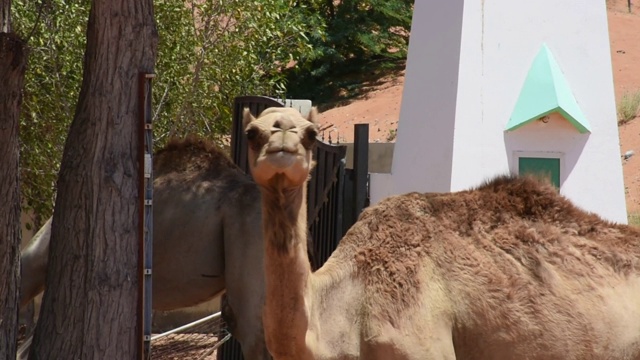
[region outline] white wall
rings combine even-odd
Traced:
[[[392,190],[392,178],[391,174],[387,173],[370,173],[370,203],[375,204],[383,199],[392,195],[391,188]]]
[[[583,208],[600,214],[607,219],[626,223],[626,212],[616,115],[605,1],[585,2],[581,0],[540,0],[527,2],[507,0],[479,1],[442,0],[416,2],[401,112],[389,193],[402,193],[412,191],[455,191],[470,188],[497,174],[516,171],[516,153],[537,151],[554,152],[562,155],[561,192]],[[553,115],[548,123],[533,122],[511,132],[504,131],[533,60],[545,42],[548,46],[563,72],[579,105],[592,127],[592,134],[581,134],[564,119]]]
[[[402,193],[414,190],[432,189],[432,191],[449,191],[451,178],[451,168],[453,152],[454,119],[456,110],[456,95],[458,87],[458,62],[460,55],[460,39],[462,27],[463,0],[442,0],[438,1],[415,1],[414,12],[405,80],[398,132],[392,167],[393,180],[392,193]]]

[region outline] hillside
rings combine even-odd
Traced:
[[[325,142],[331,137],[332,142],[353,142],[353,123],[370,123],[370,142],[385,142],[394,141],[399,117],[404,81],[404,73],[400,72],[385,78],[366,90],[365,94],[343,106],[335,107],[322,113],[320,117],[320,122],[323,128],[328,128],[324,132]],[[640,4],[632,4],[632,13],[627,13],[627,0],[609,0],[608,14],[615,93],[618,104],[625,93],[640,91]],[[624,178],[626,190],[627,209],[630,214],[640,214],[640,117],[619,127],[621,154],[632,150],[637,154],[623,161]]]

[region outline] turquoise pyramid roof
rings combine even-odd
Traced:
[[[581,133],[591,132],[590,125],[577,103],[569,86],[560,68],[546,44],[544,44],[534,60],[521,91],[514,110],[505,130],[514,130],[534,120],[554,112],[558,112],[566,119]]]

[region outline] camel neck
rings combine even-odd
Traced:
[[[283,253],[294,251],[297,246],[303,247],[306,251],[307,241],[307,223],[306,194],[306,183],[302,186],[289,188],[262,188],[263,228],[266,244],[274,250]]]
[[[306,184],[301,187],[283,189],[273,188],[262,188],[263,216],[263,227],[265,246],[265,281],[266,289],[263,316],[267,345],[271,353],[282,359],[304,359],[308,357],[300,355],[307,353],[305,338],[309,322],[305,299],[307,291],[309,291],[308,282],[311,271],[307,253]]]

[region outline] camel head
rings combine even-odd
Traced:
[[[305,183],[314,164],[312,158],[313,148],[318,131],[316,118],[318,112],[314,107],[306,119],[298,110],[291,108],[270,108],[265,110],[256,118],[245,107],[243,115],[243,123],[249,144],[249,166],[254,179],[258,185],[267,188],[293,188],[301,186]]]

